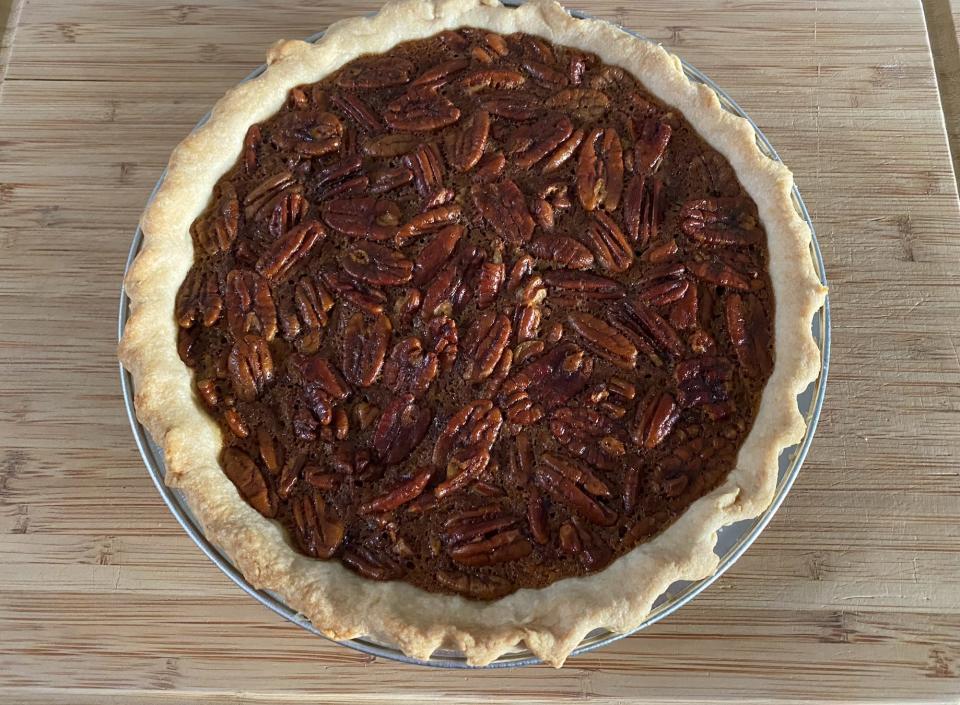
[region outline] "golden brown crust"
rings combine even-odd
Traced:
[[[602,21],[573,19],[553,0],[534,0],[515,10],[506,10],[493,0],[392,0],[377,16],[337,22],[316,45],[283,40],[270,48],[266,73],[230,91],[215,107],[210,120],[181,143],[172,154],[165,181],[142,217],[144,244],[125,281],[132,311],[120,347],[120,358],[135,379],[137,416],[164,450],[168,484],[182,490],[209,538],[221,546],[253,585],[275,591],[329,636],[340,639],[366,635],[394,644],[413,657],[426,658],[441,645],[463,650],[471,664],[485,664],[523,643],[539,658],[558,667],[586,634],[600,626],[621,633],[642,623],[656,598],[675,580],[704,578],[716,568],[715,541],[718,527],[759,514],[769,506],[775,490],[779,451],[801,439],[806,428],[795,399],[819,372],[819,352],[809,330],[826,293],[815,274],[809,252],[810,232],[791,204],[792,175],[786,167],[763,156],[748,122],[725,111],[710,88],[688,81],[677,58]],[[219,428],[194,397],[190,371],[177,356],[173,300],[194,259],[189,225],[206,206],[215,182],[235,163],[247,127],[277,112],[292,85],[317,81],[361,53],[382,52],[401,41],[425,37],[458,26],[479,26],[503,33],[521,31],[598,54],[603,61],[628,69],[657,97],[681,110],[697,131],[730,161],[745,189],[755,201],[769,237],[770,271],[776,304],[776,365],[762,396],[758,417],[738,456],[737,465],[721,486],[696,502],[666,531],[594,575],[562,580],[540,590],[522,590],[488,604],[426,592],[400,581],[384,583],[362,579],[334,561],[317,561],[295,552],[278,524],[259,515],[239,495],[216,461],[222,444]]]

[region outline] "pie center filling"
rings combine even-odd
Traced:
[[[222,468],[251,507],[285,525],[295,549],[314,558],[337,560],[368,579],[404,580],[425,590],[488,599],[596,571],[657,534],[726,477],[752,424],[773,362],[773,306],[763,225],[731,167],[678,113],[649,95],[630,74],[591,55],[526,35],[464,29],[398,45],[385,54],[358,58],[318,83],[293,88],[279,113],[248,130],[240,158],[215,186],[210,206],[191,226],[196,260],[176,299],[179,355],[194,372],[197,395],[223,429]]]

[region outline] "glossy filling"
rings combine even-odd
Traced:
[[[530,37],[465,29],[399,45],[385,55],[360,57],[319,83],[294,88],[280,113],[249,130],[238,163],[217,182],[210,207],[192,225],[196,261],[178,295],[179,351],[194,373],[198,397],[224,429],[223,469],[253,508],[285,525],[297,550],[319,559],[337,560],[371,580],[401,579],[428,590],[488,599],[598,570],[658,533],[726,476],[752,423],[772,364],[772,303],[763,226],[730,166],[678,114],[651,97],[632,76],[589,55]]]

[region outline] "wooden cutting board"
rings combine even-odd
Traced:
[[[441,672],[372,659],[301,631],[249,599],[203,557],[162,505],[137,454],[122,408],[115,355],[115,323],[122,266],[138,216],[172,148],[222,93],[262,60],[266,47],[277,38],[304,36],[342,17],[375,9],[376,2],[190,0],[187,4],[124,0],[26,0],[15,6],[1,64],[7,67],[0,103],[0,703],[364,702],[674,703],[831,701],[957,702],[960,686],[960,212],[920,1],[852,0],[625,3],[577,0],[576,6],[660,40],[718,81],[750,112],[794,170],[817,226],[832,286],[835,355],[820,430],[798,482],[775,520],[739,563],[693,603],[639,635],[570,662],[561,672],[541,667],[505,671]]]

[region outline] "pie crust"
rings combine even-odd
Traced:
[[[413,658],[426,659],[439,647],[461,649],[471,665],[483,665],[523,645],[544,662],[559,667],[587,634],[598,627],[624,633],[642,623],[654,601],[673,581],[704,579],[719,563],[713,549],[719,527],[758,515],[768,507],[774,495],[780,450],[801,440],[806,428],[795,399],[819,373],[819,352],[811,333],[811,319],[827,295],[814,270],[809,249],[811,233],[791,203],[792,175],[785,166],[761,154],[751,124],[723,109],[714,91],[686,79],[678,59],[658,46],[636,38],[604,21],[575,19],[553,0],[533,0],[514,10],[491,0],[391,0],[376,16],[342,21],[331,26],[319,42],[280,41],[268,51],[268,69],[257,78],[237,86],[216,104],[208,121],[190,135],[173,151],[162,185],[142,216],[143,246],[124,282],[132,308],[119,349],[120,360],[135,378],[137,416],[164,450],[168,484],[182,491],[209,538],[221,547],[255,587],[272,590],[332,639],[368,636],[394,645]],[[191,370],[178,358],[174,304],[178,289],[194,262],[190,225],[208,204],[214,184],[237,160],[248,125],[265,120],[279,110],[292,86],[315,82],[361,54],[385,52],[397,43],[464,26],[481,27],[504,34],[523,32],[597,54],[604,62],[627,69],[656,97],[680,110],[702,138],[728,160],[745,190],[756,203],[768,237],[769,269],[775,301],[775,366],[763,392],[757,417],[725,482],[695,502],[670,527],[596,574],[561,580],[541,589],[523,589],[489,603],[425,591],[401,581],[379,582],[361,578],[336,561],[318,561],[294,551],[279,523],[264,518],[242,498],[217,461],[223,445],[220,428],[194,395]]]

